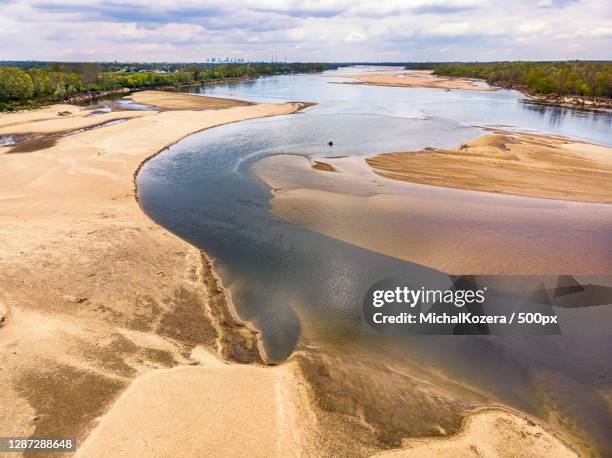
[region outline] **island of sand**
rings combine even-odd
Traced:
[[[577,456],[560,433],[521,413],[502,408],[480,411],[477,406],[495,404],[490,396],[437,374],[423,385],[424,369],[416,367],[414,376],[381,364],[376,373],[366,372],[363,365],[349,366],[348,357],[310,354],[304,348],[283,364],[267,367],[257,331],[236,316],[209,259],[197,249],[158,226],[142,212],[135,197],[134,175],[145,160],[191,133],[230,122],[298,112],[301,103],[261,104],[167,93],[139,92],[132,99],[157,107],[148,111],[120,111],[98,114],[73,105],[56,105],[39,110],[0,115],[0,137],[21,140],[0,149],[0,260],[0,430],[3,436],[76,437],[79,456],[234,456],[341,455],[364,456],[400,448],[408,456],[442,453],[465,455],[511,451],[516,454]],[[431,436],[420,441],[410,438]]]
[[[605,203],[612,203],[612,148],[555,136],[498,131],[490,135],[483,136],[451,149],[437,148],[428,148],[418,151],[380,154],[365,160],[376,173],[388,178],[430,185],[470,190],[563,200]]]
[[[454,89],[484,91],[491,91],[499,89],[486,84],[479,80],[467,78],[457,78],[445,77],[434,75],[432,70],[406,70],[406,71],[383,73],[371,73],[352,75],[350,76],[362,84],[381,86],[385,86],[415,88],[427,88],[451,90]]]
[[[303,157],[283,155],[263,159],[254,165],[254,172],[272,188],[272,212],[282,219],[305,226],[319,233],[383,254],[455,274],[502,275],[609,275],[612,271],[609,253],[609,231],[612,218],[612,148],[560,137],[493,129],[491,133],[452,148],[427,148],[414,152],[383,153],[370,157],[317,157],[310,161]],[[386,224],[381,232],[381,220]]]

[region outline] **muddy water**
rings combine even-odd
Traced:
[[[156,221],[213,256],[225,286],[229,288],[240,315],[262,329],[266,350],[272,359],[283,360],[302,342],[337,351],[348,348],[356,354],[419,361],[481,388],[509,404],[545,416],[552,412],[596,442],[601,450],[610,450],[607,435],[612,419],[604,393],[610,392],[612,340],[606,325],[612,317],[609,305],[556,310],[564,325],[562,336],[521,337],[515,336],[437,336],[383,337],[363,336],[360,325],[361,306],[366,289],[382,278],[400,278],[421,286],[449,286],[453,280],[442,270],[368,249],[321,230],[311,230],[295,219],[279,217],[271,211],[270,190],[253,172],[254,163],[281,153],[311,157],[373,154],[379,152],[453,146],[483,133],[476,125],[509,125],[524,129],[560,134],[610,145],[611,115],[532,106],[521,102],[521,95],[513,91],[482,92],[395,88],[337,84],[333,74],[278,77],[202,88],[204,94],[258,101],[308,100],[320,104],[300,114],[228,125],[190,136],[145,165],[138,178],[139,197],[145,210]],[[565,263],[561,273],[584,273],[585,259],[594,259],[603,266],[612,255],[608,243],[612,225],[603,216],[592,226],[574,218],[575,239],[555,225],[566,211],[556,206],[556,218],[540,218],[535,202],[524,206],[530,211],[521,214],[521,204],[512,207],[522,219],[529,217],[531,231],[512,233],[509,241],[536,248],[542,239],[559,249],[572,242],[567,259],[575,258],[581,269],[571,272],[572,262]],[[413,226],[464,232],[463,238],[473,237],[469,230],[475,223],[460,225],[443,211],[420,213],[428,218],[435,216],[435,226],[413,214]],[[377,224],[358,204],[344,222],[358,231],[361,224],[373,232]],[[503,198],[477,203],[502,216],[487,228],[492,233],[504,222]],[[321,225],[343,225],[342,218],[334,211]],[[381,218],[377,225],[383,235],[393,219]],[[375,195],[379,182],[374,182],[360,197]],[[517,255],[527,261],[534,256],[527,249]],[[325,211],[308,217],[326,219]],[[425,200],[428,193],[421,188],[418,195]],[[506,243],[499,236],[492,246]],[[506,218],[506,226],[518,221]],[[334,192],[333,182],[325,190]],[[317,187],[307,180],[303,185]]]

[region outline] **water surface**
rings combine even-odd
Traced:
[[[329,72],[323,75],[301,75],[283,76],[191,89],[206,95],[256,101],[311,101],[319,104],[299,114],[248,121],[220,127],[192,135],[145,164],[138,177],[139,197],[146,212],[160,224],[213,256],[222,279],[242,317],[253,322],[263,332],[265,348],[272,359],[283,360],[302,341],[341,349],[345,342],[357,343],[358,351],[424,361],[491,392],[508,403],[538,414],[543,391],[553,397],[556,404],[604,447],[612,416],[595,388],[610,387],[612,339],[606,325],[612,317],[608,306],[558,310],[567,324],[563,336],[526,337],[427,336],[391,339],[363,336],[360,331],[361,305],[366,289],[382,278],[405,278],[422,286],[448,284],[452,281],[444,272],[370,251],[312,231],[274,216],[270,211],[270,190],[251,172],[254,162],[275,154],[319,155],[358,155],[432,147],[451,147],[484,133],[478,126],[501,125],[557,134],[607,145],[612,145],[611,115],[523,104],[523,96],[515,91],[453,91],[333,84],[344,80]],[[385,232],[385,222],[381,220],[380,231]]]

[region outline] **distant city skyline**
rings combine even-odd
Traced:
[[[358,0],[304,0],[238,1],[150,0],[98,0],[90,1],[66,0],[0,0],[0,60],[205,62],[211,58],[248,61],[363,62],[535,60],[612,59],[612,9],[609,0],[527,0],[511,1],[489,0]]]

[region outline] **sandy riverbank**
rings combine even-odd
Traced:
[[[497,90],[497,88],[485,84],[481,81],[465,78],[452,78],[436,76],[429,70],[409,70],[400,72],[375,74],[363,74],[353,75],[351,76],[363,84],[383,86],[402,87],[419,88],[454,89],[484,91],[488,91]]]
[[[1,327],[0,429],[4,435],[75,436],[82,438],[132,379],[153,369],[191,363],[190,350],[201,344],[229,361],[259,362],[256,333],[223,314],[217,286],[199,251],[153,223],[141,211],[134,197],[134,174],[140,163],[166,146],[195,131],[230,122],[296,112],[300,104],[248,104],[220,110],[202,110],[205,98],[171,93],[175,106],[187,106],[195,100],[197,111],[123,111],[88,117],[89,111],[72,105],[56,105],[40,110],[0,115],[0,134],[29,134],[44,135],[71,132],[119,118],[125,122],[67,136],[57,135],[53,142],[21,153],[20,144],[0,149],[0,236],[3,242],[0,246],[0,301]],[[153,93],[148,99],[161,104]],[[58,117],[65,110],[72,114]],[[165,102],[171,95],[162,93]]]
[[[352,367],[299,355],[280,367],[262,367],[256,332],[236,320],[224,304],[225,297],[207,259],[196,249],[155,224],[143,214],[134,198],[134,174],[141,163],[164,147],[193,132],[229,122],[296,112],[301,106],[295,103],[236,106],[220,109],[214,99],[208,111],[202,104],[207,98],[168,93],[148,95],[148,104],[182,107],[173,111],[126,111],[87,117],[88,112],[76,106],[58,105],[41,110],[0,115],[0,134],[47,134],[71,132],[121,118],[123,122],[56,138],[49,144],[33,144],[23,153],[17,146],[0,148],[0,259],[0,348],[0,430],[4,436],[77,436],[83,443],[82,455],[126,456],[175,453],[201,455],[214,449],[217,456],[233,456],[247,452],[251,456],[318,455],[322,453],[364,455],[376,452],[410,434],[449,434],[459,429],[464,404],[456,399],[487,400],[452,381],[438,386],[384,366],[374,375],[362,365]],[[394,391],[400,389],[412,413],[424,411],[429,416],[420,423],[402,414],[405,409]],[[566,447],[553,434],[544,430],[538,438]],[[513,450],[532,445],[533,437],[529,441],[513,443]],[[367,387],[385,387],[377,394]],[[70,115],[58,117],[59,111],[71,111]],[[247,366],[225,362],[256,363]]]

